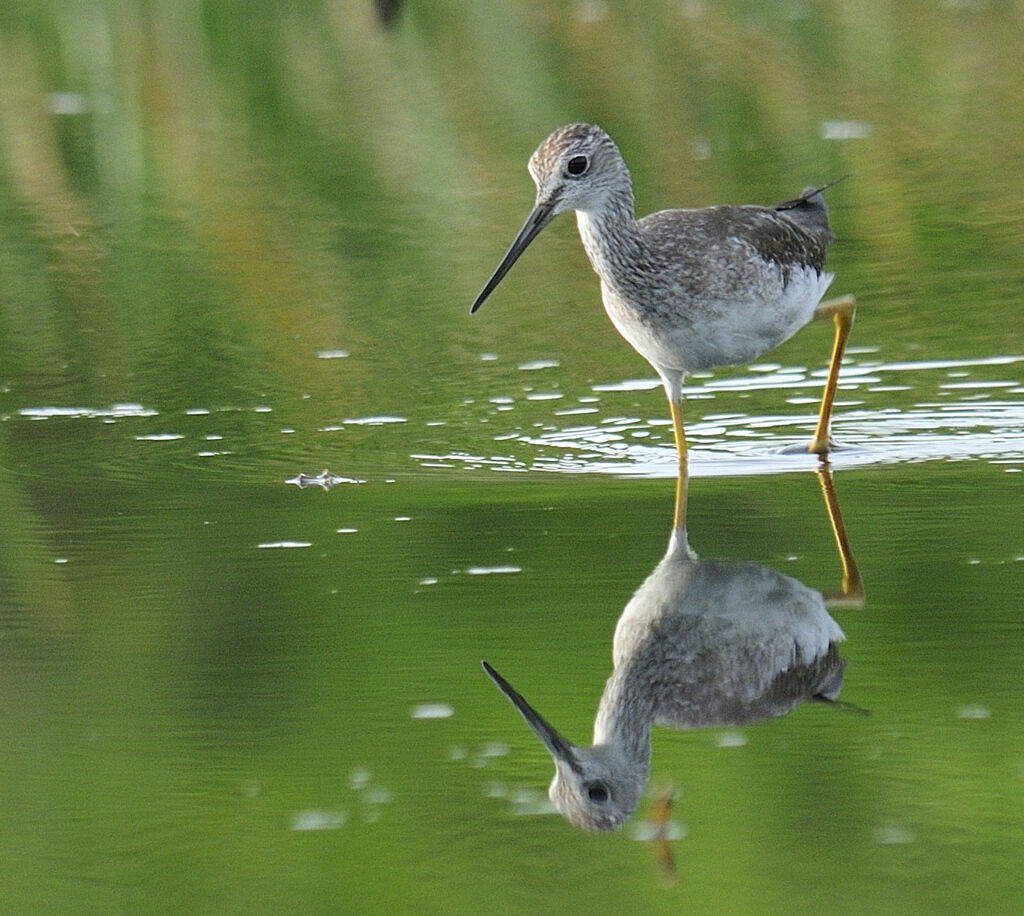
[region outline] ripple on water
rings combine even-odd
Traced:
[[[833,425],[837,445],[829,460],[837,467],[930,461],[976,459],[1005,463],[1024,461],[1024,384],[1015,376],[991,377],[993,367],[1012,367],[1024,363],[1023,355],[885,362],[877,359],[843,365]],[[415,459],[462,467],[672,478],[678,469],[669,419],[623,415],[617,404],[626,395],[635,409],[634,393],[660,389],[660,379],[632,379],[591,385],[595,396],[579,397],[577,406],[558,408],[550,416],[575,420],[567,426],[533,422],[529,429],[502,430],[493,439],[506,453],[486,456],[454,452],[443,455],[413,455]],[[686,422],[692,476],[724,476],[802,471],[818,461],[802,449],[814,426],[824,371],[764,362],[733,378],[708,378],[683,390],[686,401],[744,396],[756,391],[795,389],[784,403],[806,411],[758,415],[733,412],[709,413]],[[503,397],[500,402],[512,419],[521,403]],[[873,356],[876,348],[858,350],[857,355]],[[582,425],[575,418],[589,415],[594,422]]]
[[[115,403],[109,407],[101,408],[74,406],[58,406],[54,405],[22,408],[18,411],[19,415],[32,419],[43,420],[57,418],[85,418],[118,419],[132,417],[152,417],[158,414],[157,410],[145,407],[137,403]]]

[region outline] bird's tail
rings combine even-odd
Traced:
[[[773,208],[777,211],[786,211],[787,215],[806,230],[821,238],[825,245],[835,239],[828,223],[828,208],[822,192],[847,178],[849,173],[820,186],[805,188],[798,198],[778,204]]]
[[[824,210],[827,214],[827,207],[821,193],[849,177],[853,173],[847,173],[818,187],[809,187],[804,189],[799,197],[775,205],[774,210],[781,211],[809,208]]]

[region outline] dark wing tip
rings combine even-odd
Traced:
[[[805,188],[799,197],[775,205],[773,209],[780,211],[796,209],[806,206],[825,208],[824,199],[818,196],[828,189],[850,177],[854,173],[847,173],[820,186],[813,186]]]

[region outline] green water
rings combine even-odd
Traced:
[[[0,910],[7,912],[658,912],[1015,913],[1024,898],[1024,623],[1024,345],[1021,193],[1024,19],[1016,4],[411,4],[385,29],[369,4],[6,3],[0,11],[0,635]],[[674,459],[667,407],[650,369],[611,329],[569,216],[547,229],[477,316],[467,311],[534,199],[524,162],[553,126],[581,118],[601,123],[618,141],[634,174],[639,212],[728,200],[771,202],[848,171],[854,176],[831,190],[833,292],[856,294],[859,309],[835,411],[835,488],[867,593],[863,606],[831,609],[846,635],[843,708],[811,704],[759,725],[653,733],[652,779],[674,786],[671,881],[643,835],[651,803],[615,834],[580,833],[544,804],[551,760],[478,665],[488,659],[574,741],[588,742],[619,612],[664,553],[671,522]],[[785,450],[810,436],[831,333],[812,326],[756,364],[689,380],[690,539],[702,557],[763,564],[829,594],[842,573],[811,458]],[[287,482],[326,469],[346,480],[329,491]]]

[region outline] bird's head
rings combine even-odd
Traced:
[[[571,210],[598,210],[608,196],[631,186],[629,173],[619,150],[608,134],[598,126],[587,124],[571,124],[558,129],[543,141],[531,157],[528,167],[537,188],[536,207],[551,207],[551,216]]]
[[[493,274],[472,304],[470,312],[476,311],[534,239],[556,215],[570,210],[591,211],[600,209],[609,198],[616,194],[624,194],[632,207],[631,179],[628,170],[616,145],[602,128],[587,124],[571,124],[555,130],[533,153],[528,166],[537,188],[535,206]]]
[[[646,767],[629,763],[612,747],[605,745],[586,748],[574,744],[563,737],[487,662],[482,664],[488,674],[518,710],[552,756],[556,771],[549,789],[549,797],[560,814],[573,825],[586,830],[609,830],[621,826],[638,807],[648,776]]]

